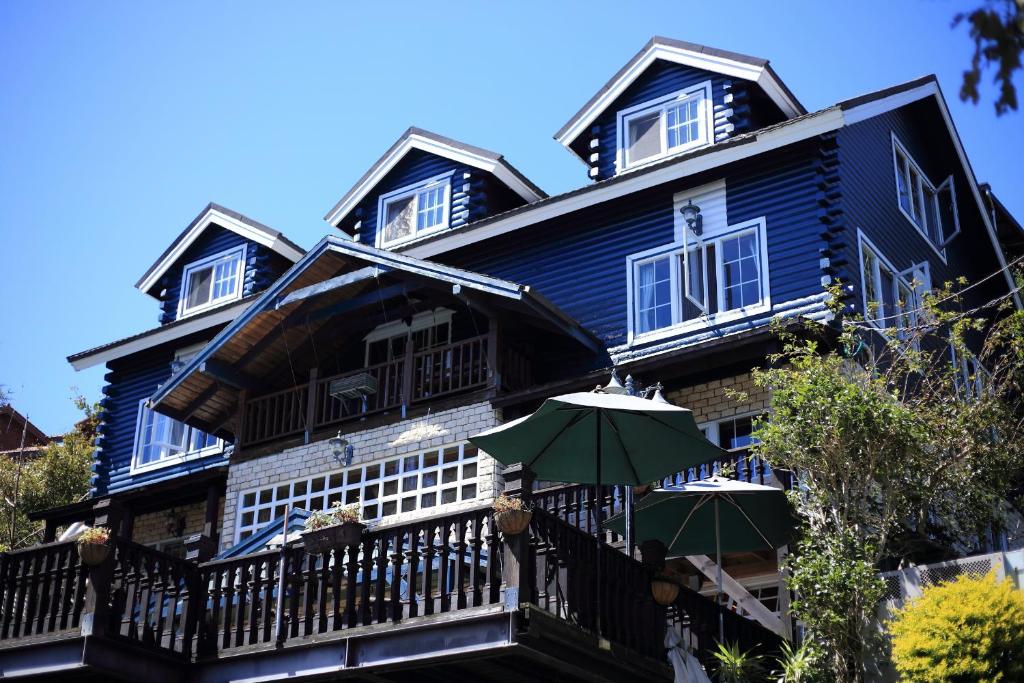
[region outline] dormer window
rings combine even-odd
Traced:
[[[243,265],[245,258],[245,247],[244,246],[220,253],[188,265],[184,269],[179,307],[179,315],[186,315],[205,310],[221,303],[240,298],[242,289]]]
[[[378,222],[378,246],[385,247],[400,243],[428,233],[446,228],[449,222],[450,186],[451,172],[412,186],[408,186],[381,196],[379,201]]]
[[[664,97],[618,112],[619,168],[626,169],[710,143],[711,91],[711,82],[707,81]]]

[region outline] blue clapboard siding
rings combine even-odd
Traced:
[[[937,287],[962,275],[973,283],[999,268],[995,252],[983,225],[980,214],[936,105],[929,99],[852,125],[838,133],[842,203],[844,226],[841,257],[846,261],[841,277],[854,285],[853,300],[857,311],[863,316],[862,282],[857,244],[858,227],[894,266],[901,270],[923,261],[930,263],[932,283]],[[953,173],[962,233],[947,246],[945,263],[916,228],[901,212],[898,205],[891,137],[893,131],[935,185]],[[967,306],[979,305],[1007,291],[1007,283],[999,276],[968,293]]]
[[[598,152],[596,179],[606,179],[616,174],[615,164],[617,145],[617,114],[621,110],[653,100],[691,86],[710,80],[712,84],[712,97],[715,116],[715,129],[712,133],[712,140],[720,139],[749,130],[751,125],[750,88],[755,87],[750,82],[739,79],[733,79],[706,71],[661,60],[657,60],[620,95],[594,122],[590,129],[571,144],[572,148],[585,159],[589,160],[593,152]],[[726,104],[725,98],[730,91],[733,96],[731,104]],[[596,150],[591,148],[591,140],[596,138],[599,142]]]
[[[93,484],[95,495],[102,495],[146,483],[159,481],[226,463],[226,455],[214,455],[180,465],[162,468],[135,476],[131,475],[130,468],[134,450],[140,402],[150,396],[158,386],[169,378],[175,350],[209,339],[219,331],[219,327],[202,334],[189,336],[170,344],[109,363],[101,405],[103,412],[94,471]]]
[[[673,240],[673,193],[715,180],[717,176],[706,174],[640,192],[627,198],[589,208],[439,257],[445,262],[531,285],[593,332],[610,348],[627,342],[626,256],[669,243]],[[766,216],[772,303],[814,296],[822,292],[819,250],[823,247],[816,198],[819,144],[816,140],[727,168],[727,210],[730,223]]]
[[[447,173],[451,173],[451,210],[449,223],[450,227],[459,227],[471,222],[526,203],[490,173],[466,165],[457,163],[448,158],[418,150],[412,150],[376,185],[339,226],[343,229],[350,230],[355,229],[357,241],[372,245],[376,244],[378,225],[378,200],[380,196],[401,188]]]
[[[285,258],[263,246],[248,240],[234,232],[216,225],[210,225],[195,241],[165,274],[159,285],[161,306],[160,323],[164,324],[176,320],[184,270],[189,264],[244,244],[247,246],[246,257],[242,286],[242,295],[247,296],[255,292],[263,290],[291,265]]]

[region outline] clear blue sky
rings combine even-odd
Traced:
[[[264,222],[308,247],[329,230],[321,217],[408,125],[415,124],[502,153],[550,194],[586,184],[584,169],[551,136],[651,35],[659,34],[767,58],[809,110],[928,73],[938,74],[976,173],[989,182],[1018,216],[1024,216],[1024,113],[996,118],[989,100],[976,107],[960,103],[956,95],[970,51],[965,29],[950,30],[953,14],[978,3],[905,0],[878,2],[651,2],[267,3],[41,2],[7,0],[0,4],[0,237],[4,290],[0,300],[0,382],[13,392],[15,405],[51,434],[67,429],[77,417],[69,398],[72,385],[98,399],[104,369],[74,373],[65,356],[157,325],[157,305],[132,285],[176,235],[211,199]]]

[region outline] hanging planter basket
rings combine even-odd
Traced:
[[[495,513],[494,518],[496,525],[501,532],[507,535],[517,535],[523,533],[529,526],[532,516],[532,510],[506,510],[504,511]]]
[[[359,542],[365,529],[365,525],[359,522],[345,522],[343,523],[306,531],[301,535],[306,551],[311,554],[322,554],[334,548],[352,545]]]
[[[659,605],[666,606],[673,604],[678,596],[680,589],[678,584],[664,577],[659,577],[652,580],[651,585],[651,590],[653,598]]]
[[[85,565],[93,567],[98,566],[104,562],[110,554],[111,546],[108,544],[86,542],[88,543],[78,543],[78,550],[80,558]]]

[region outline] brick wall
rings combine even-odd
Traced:
[[[414,453],[430,448],[466,442],[469,436],[501,423],[500,411],[483,402],[440,412],[371,429],[341,434],[354,448],[352,466]],[[222,546],[229,547],[234,543],[237,509],[241,492],[303,477],[310,477],[344,469],[333,455],[327,439],[249,460],[230,464],[223,521]],[[499,463],[480,452],[478,467],[478,493],[475,501],[441,506],[426,512],[411,512],[388,517],[389,522],[452,510],[486,501],[497,495],[503,486]]]
[[[202,532],[204,523],[206,503],[202,501],[194,504],[178,506],[154,512],[138,515],[133,522],[132,540],[138,543],[147,544],[170,539],[174,535],[167,530],[168,520],[168,513],[173,509],[175,516],[184,515],[185,519],[184,531],[179,538]],[[224,501],[221,498],[218,519],[223,519]]]
[[[667,392],[666,397],[670,402],[693,411],[694,418],[698,424],[724,419],[736,415],[741,415],[768,409],[770,402],[769,391],[754,387],[750,373],[742,374]],[[747,393],[747,401],[742,403],[726,395],[728,389]]]

